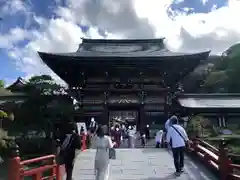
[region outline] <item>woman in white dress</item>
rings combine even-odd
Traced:
[[[114,144],[113,144],[111,139],[110,137],[105,135],[104,128],[102,126],[98,128],[97,133],[96,131],[97,136],[94,143],[94,147],[96,148],[95,163],[94,170],[95,168],[95,180],[108,180],[109,178],[109,150],[111,147],[112,149]]]

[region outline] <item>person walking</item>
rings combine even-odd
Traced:
[[[158,130],[156,133],[155,139],[156,145],[155,147],[158,148],[162,147],[162,142],[163,134],[163,130]]]
[[[166,139],[167,137],[167,133],[170,126],[171,128],[172,122],[171,121],[172,119],[176,119],[177,117],[175,115],[171,115],[173,116],[170,116],[170,119],[169,117],[165,123],[165,128],[164,129],[163,138],[162,147],[169,148],[170,148],[169,144],[168,144]]]
[[[74,166],[74,162],[76,155],[76,150],[80,150],[81,148],[81,140],[79,135],[77,131],[77,127],[76,124],[72,123],[69,123],[65,129],[66,129],[65,139],[64,140],[61,145],[60,140],[59,141],[59,152],[57,153],[62,159],[65,166],[66,174],[66,180],[72,180],[72,175]]]
[[[128,148],[135,148],[135,144],[136,132],[131,125],[130,127],[129,125],[128,129],[128,133],[127,131],[128,137]]]
[[[144,129],[140,131],[140,138],[142,147],[143,149],[146,145],[146,138],[145,129]]]
[[[150,130],[149,125],[146,125],[145,130],[146,139],[149,140],[150,138]]]
[[[188,136],[184,128],[178,124],[178,118],[175,116],[171,118],[171,126],[169,126],[167,133],[167,141],[170,145],[172,150],[174,161],[175,168],[176,170],[175,174],[178,176],[183,172],[184,162],[184,151],[185,147],[189,140]]]
[[[114,145],[110,137],[106,135],[104,128],[101,126],[97,129],[96,134],[97,136],[94,142],[94,148],[96,148],[95,162],[94,166],[95,172],[95,180],[108,180],[109,178],[109,151]]]

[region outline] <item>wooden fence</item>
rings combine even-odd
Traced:
[[[28,177],[30,177],[30,179],[39,180],[62,180],[62,178],[65,172],[65,169],[63,165],[60,165],[56,163],[56,155],[49,155],[27,160],[22,161],[20,157],[19,156],[19,150],[17,145],[13,147],[12,148],[12,157],[10,160],[8,171],[8,180],[22,180]],[[82,141],[82,151],[86,149],[86,135],[82,135],[81,139]],[[30,167],[31,168],[26,168],[26,167]]]
[[[240,171],[240,165],[234,164],[232,162],[230,158],[227,149],[227,145],[223,138],[219,143],[219,148],[217,148],[202,140],[195,138],[197,139],[193,139],[188,148],[188,151],[192,154],[197,155],[198,159],[202,161],[206,166],[210,168],[217,173],[220,179],[223,180],[240,180],[240,174],[238,174]]]

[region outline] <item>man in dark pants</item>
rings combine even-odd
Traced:
[[[183,172],[184,162],[184,147],[180,147],[176,148],[172,148],[173,157],[174,159],[174,163],[176,170],[176,172]]]
[[[77,131],[76,124],[72,123],[69,123],[66,128],[67,133],[65,134],[65,138],[63,142],[60,144],[59,151],[59,155],[61,158],[63,162],[61,162],[65,165],[66,175],[66,180],[72,180],[72,175],[74,166],[74,162],[76,155],[76,150],[80,150],[81,148],[81,140],[79,135]]]
[[[175,174],[178,176],[183,172],[184,162],[184,151],[186,144],[189,140],[186,132],[183,127],[178,124],[178,119],[176,116],[172,116],[174,117],[171,117],[171,121],[172,125],[168,128],[167,137],[167,141],[170,145],[172,149],[174,161],[175,168],[176,170]]]

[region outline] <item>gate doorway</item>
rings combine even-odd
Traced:
[[[117,124],[123,124],[128,127],[129,125],[134,126],[136,125],[137,127],[139,124],[139,112],[136,110],[122,110],[118,109],[120,110],[115,110],[109,111],[109,127],[111,127]]]

